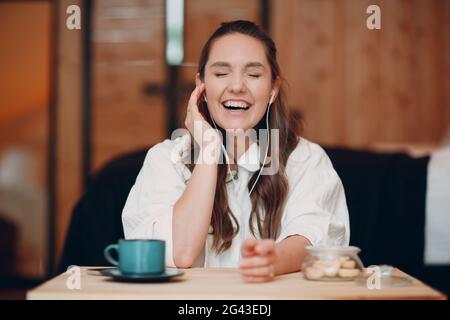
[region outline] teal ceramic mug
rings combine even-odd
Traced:
[[[142,240],[138,239],[134,239],[126,240],[122,239],[116,244],[108,245],[104,250],[105,258],[112,264],[118,267],[121,273],[131,275],[139,275],[162,274],[165,270],[165,240],[147,239]],[[111,250],[116,250],[118,253],[118,261],[111,256]]]

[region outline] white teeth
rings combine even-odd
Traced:
[[[249,108],[249,105],[247,103],[240,101],[226,101],[223,105],[226,107],[234,108],[247,109]]]

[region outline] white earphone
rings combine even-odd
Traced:
[[[275,97],[275,92],[273,89],[271,95],[269,102],[269,106],[270,105],[272,104]]]

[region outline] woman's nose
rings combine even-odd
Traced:
[[[245,82],[243,77],[240,75],[236,75],[231,78],[231,82],[229,86],[230,91],[234,93],[240,93],[245,92],[246,88]]]

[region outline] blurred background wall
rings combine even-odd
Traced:
[[[273,1],[273,24],[272,33],[280,50],[280,60],[287,79],[291,84],[291,106],[303,111],[307,124],[307,136],[322,143],[352,147],[366,147],[373,144],[390,143],[433,144],[440,140],[449,126],[450,80],[450,1],[434,0],[429,1],[415,0],[374,1],[369,0],[325,1]],[[368,15],[363,14],[370,4],[378,4],[381,10],[381,30],[367,30],[365,23]]]
[[[50,23],[43,22],[37,27],[40,20],[49,21],[45,13],[34,12],[32,22],[19,23],[26,32],[22,38],[20,28],[13,32],[8,26],[20,21],[21,6],[32,5],[27,2],[0,4],[2,84],[0,119],[0,152],[4,152],[10,144],[17,147],[32,145],[39,170],[43,182],[50,173],[54,174],[54,212],[49,231],[54,251],[50,259],[55,264],[60,254],[73,207],[88,183],[88,176],[94,173],[115,156],[155,144],[170,136],[171,130],[181,126],[188,97],[193,88],[197,61],[202,45],[223,20],[248,19],[263,25],[276,42],[281,69],[288,84],[288,103],[290,108],[303,117],[306,125],[305,136],[313,141],[330,146],[392,150],[396,148],[411,147],[430,149],[442,142],[449,130],[450,125],[450,0],[261,0],[183,1],[183,62],[177,66],[166,63],[167,18],[166,0],[80,0],[72,0],[32,2],[34,6],[54,6],[54,30],[48,30]],[[54,166],[46,170],[48,144],[46,114],[49,110],[48,71],[55,67],[55,85],[51,88],[55,94],[55,123]],[[82,12],[82,30],[67,30],[66,25],[66,7],[78,3]],[[23,67],[18,62],[20,52],[30,54],[35,70],[42,69],[39,80],[27,73],[18,81],[10,81],[22,74]],[[367,6],[375,4],[381,8],[381,30],[367,30]],[[54,34],[55,59],[50,61],[52,55],[46,42],[48,34]],[[20,102],[36,95],[33,103]],[[9,100],[3,98],[4,92],[9,94]]]
[[[0,165],[0,277],[7,275],[35,278],[41,277],[47,273],[48,245],[47,247],[48,222],[47,205],[49,120],[51,85],[50,79],[51,69],[51,2],[37,2],[7,1],[0,4]]]

